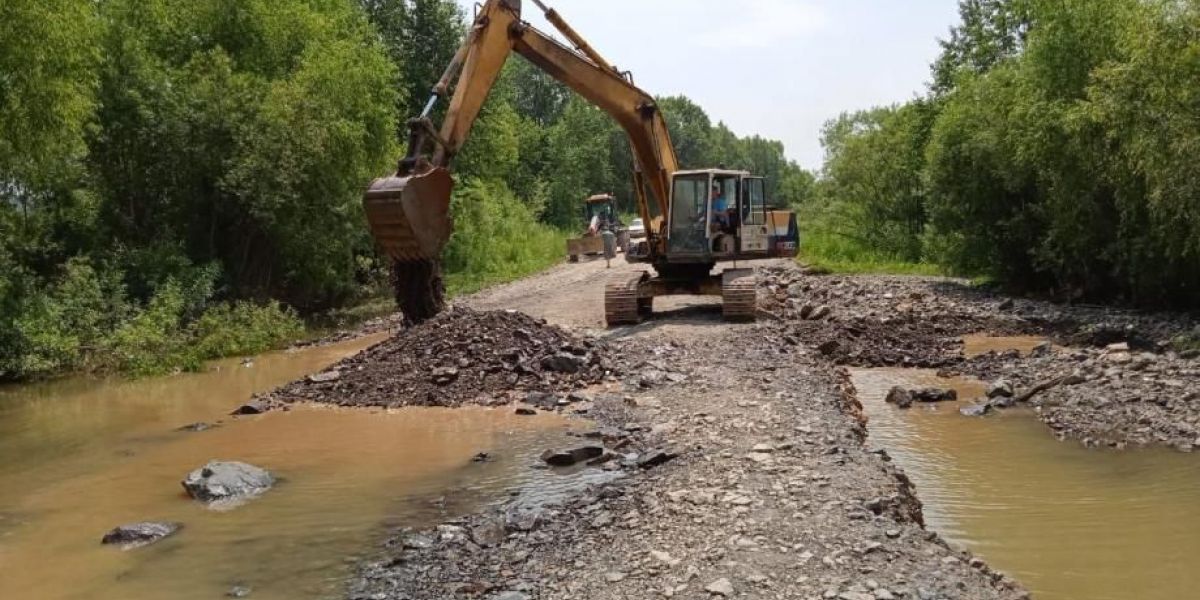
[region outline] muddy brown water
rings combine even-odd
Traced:
[[[583,477],[532,469],[538,454],[548,446],[564,443],[570,424],[557,416],[517,417],[507,410],[467,409],[421,409],[353,411],[306,407],[236,420],[222,415],[254,393],[321,369],[381,338],[377,337],[339,345],[260,357],[249,368],[234,360],[217,363],[210,372],[137,382],[78,380],[0,389],[0,598],[129,600],[221,598],[234,584],[251,587],[253,599],[295,599],[337,597],[354,558],[369,550],[388,527],[427,525],[503,500],[519,489],[525,501],[551,500]],[[209,510],[185,497],[179,482],[185,474],[211,459],[242,460],[267,468],[283,479],[271,492],[228,513]],[[143,520],[179,521],[186,525],[180,533],[157,544],[128,552],[99,544],[102,535],[116,525]],[[219,427],[198,433],[173,431],[177,426],[224,418]],[[495,460],[478,464],[471,459],[479,452],[492,452]]]
[[[1011,411],[985,418],[964,417],[957,410],[969,399],[983,395],[984,383],[964,379],[944,380],[931,371],[892,369],[853,369],[852,377],[869,420],[869,446],[885,449],[915,482],[929,527],[957,545],[984,557],[993,567],[1013,575],[1042,600],[1174,600],[1200,597],[1200,457],[1163,450],[1098,450],[1056,440],[1031,412]],[[918,405],[903,411],[883,402],[887,392],[894,385],[913,387],[954,387],[965,401],[929,407]]]
[[[967,335],[962,338],[963,346],[963,354],[968,357],[980,356],[989,352],[1001,352],[1016,350],[1023,354],[1029,354],[1034,348],[1047,341],[1045,337],[1035,336],[991,336],[986,334]]]

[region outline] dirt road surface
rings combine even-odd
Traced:
[[[1020,585],[922,528],[921,505],[907,479],[890,465],[888,456],[866,449],[864,419],[843,372],[814,349],[785,341],[787,322],[722,323],[718,300],[682,297],[657,300],[655,318],[638,326],[604,330],[602,289],[609,276],[636,268],[621,261],[557,266],[541,275],[462,299],[457,303],[479,311],[517,310],[581,335],[599,337],[625,358],[621,378],[589,395],[590,416],[617,454],[601,468],[623,476],[610,484],[590,488],[566,503],[523,512],[510,509],[465,517],[432,530],[398,534],[348,587],[349,598],[381,600],[408,598],[587,599],[652,598],[800,598],[852,600],[1026,598]],[[765,271],[784,268],[786,263],[765,261],[753,265]]]

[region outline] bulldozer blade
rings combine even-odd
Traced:
[[[453,181],[448,171],[442,168],[434,168],[422,174],[405,177],[392,176],[375,180],[364,195],[364,207],[371,231],[381,250],[396,262],[404,262],[439,259],[452,231],[452,223],[449,210]]]

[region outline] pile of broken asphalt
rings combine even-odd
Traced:
[[[423,406],[502,405],[534,393],[558,393],[585,388],[614,375],[616,368],[610,349],[600,341],[578,338],[557,327],[515,311],[485,312],[458,307],[340,362],[322,372],[284,386],[255,400],[261,404],[312,402],[348,406],[371,406],[382,407]]]

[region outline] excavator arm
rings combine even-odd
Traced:
[[[394,176],[375,180],[364,196],[364,205],[374,238],[394,263],[393,275],[399,304],[409,321],[422,321],[442,310],[438,260],[452,230],[449,208],[453,182],[448,169],[465,142],[506,61],[514,51],[611,116],[627,133],[636,163],[634,186],[638,211],[649,228],[652,254],[665,250],[665,240],[661,239],[663,216],[667,214],[672,175],[678,170],[678,162],[665,121],[653,97],[634,85],[579,36],[554,10],[548,8],[539,0],[532,0],[576,49],[564,45],[521,20],[521,0],[487,0],[421,115],[409,121],[409,147]],[[440,130],[429,118],[439,99],[446,96],[454,81],[454,92]],[[651,210],[647,189],[658,211]]]

